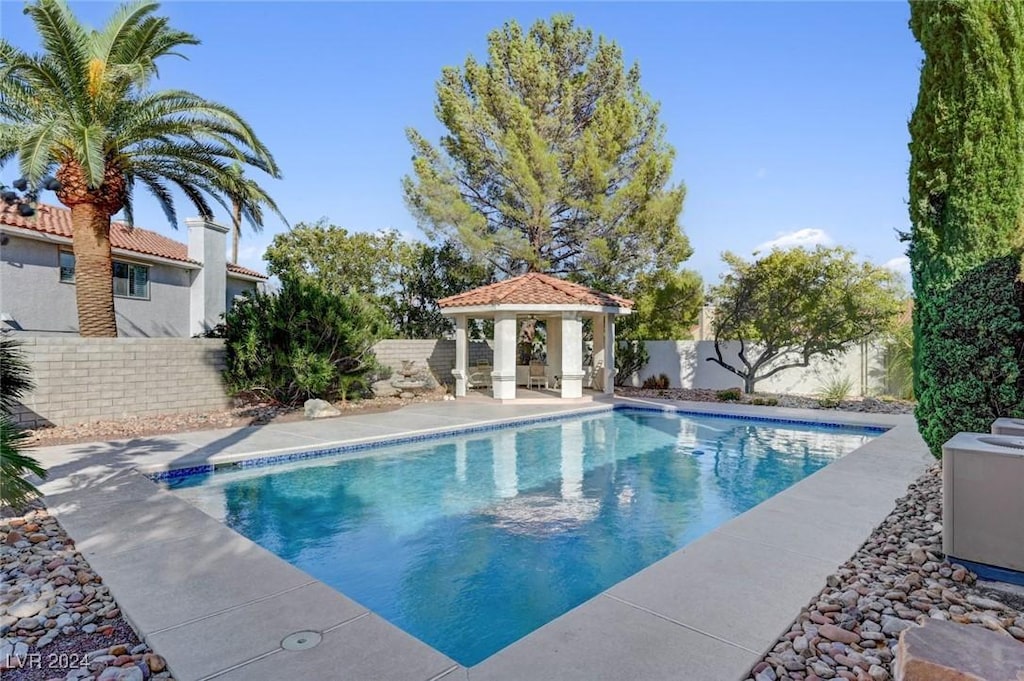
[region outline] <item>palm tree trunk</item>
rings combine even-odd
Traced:
[[[111,215],[94,204],[80,203],[71,206],[73,237],[73,249],[75,257],[75,283],[80,335],[84,337],[117,337],[117,330],[112,285],[112,259],[109,235]]]
[[[232,214],[233,226],[232,253],[232,263],[238,265],[238,254],[241,231],[242,207],[240,202],[236,201],[232,205],[233,210]]]

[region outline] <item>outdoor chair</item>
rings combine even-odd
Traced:
[[[545,372],[545,366],[542,362],[531,361],[529,365],[528,388],[541,387],[547,390],[549,386],[547,376]]]

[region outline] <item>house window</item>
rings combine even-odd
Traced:
[[[75,257],[73,253],[61,250],[59,254],[60,281],[63,282],[73,283],[75,280]]]
[[[130,263],[114,261],[113,266],[113,289],[114,295],[134,298],[149,299],[149,267]]]
[[[113,261],[113,293],[117,296],[141,299],[149,299],[149,267],[133,263]],[[75,255],[71,252],[62,250],[59,254],[60,282],[75,283]]]

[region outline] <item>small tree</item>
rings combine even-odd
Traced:
[[[711,292],[714,307],[715,356],[708,359],[743,379],[745,392],[753,393],[757,382],[790,368],[807,367],[813,357],[832,358],[859,342],[888,328],[901,310],[900,291],[896,275],[887,269],[855,261],[853,252],[846,249],[819,247],[813,250],[804,249],[776,250],[750,263],[728,252],[722,257],[732,269]],[[723,350],[723,341],[737,341],[739,346],[736,364],[726,361]]]
[[[437,300],[489,283],[494,279],[490,268],[475,263],[462,253],[455,243],[450,241],[437,246],[416,242],[403,242],[398,254],[399,260],[398,275],[394,291],[387,297],[385,308],[398,336],[405,338],[439,338],[452,331],[454,327],[452,320],[442,315]]]

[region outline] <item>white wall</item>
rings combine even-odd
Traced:
[[[837,377],[848,377],[853,383],[853,394],[876,394],[884,391],[882,353],[880,347],[859,345],[832,361],[814,359],[809,367],[788,369],[757,383],[757,392],[812,394],[819,393],[828,381]],[[666,374],[672,388],[699,389],[721,389],[744,386],[741,379],[707,358],[715,356],[714,341],[646,341],[650,361],[628,384],[640,387],[646,378]],[[724,344],[723,356],[727,363],[740,367],[737,357],[739,343]],[[748,349],[748,357],[754,354]]]

